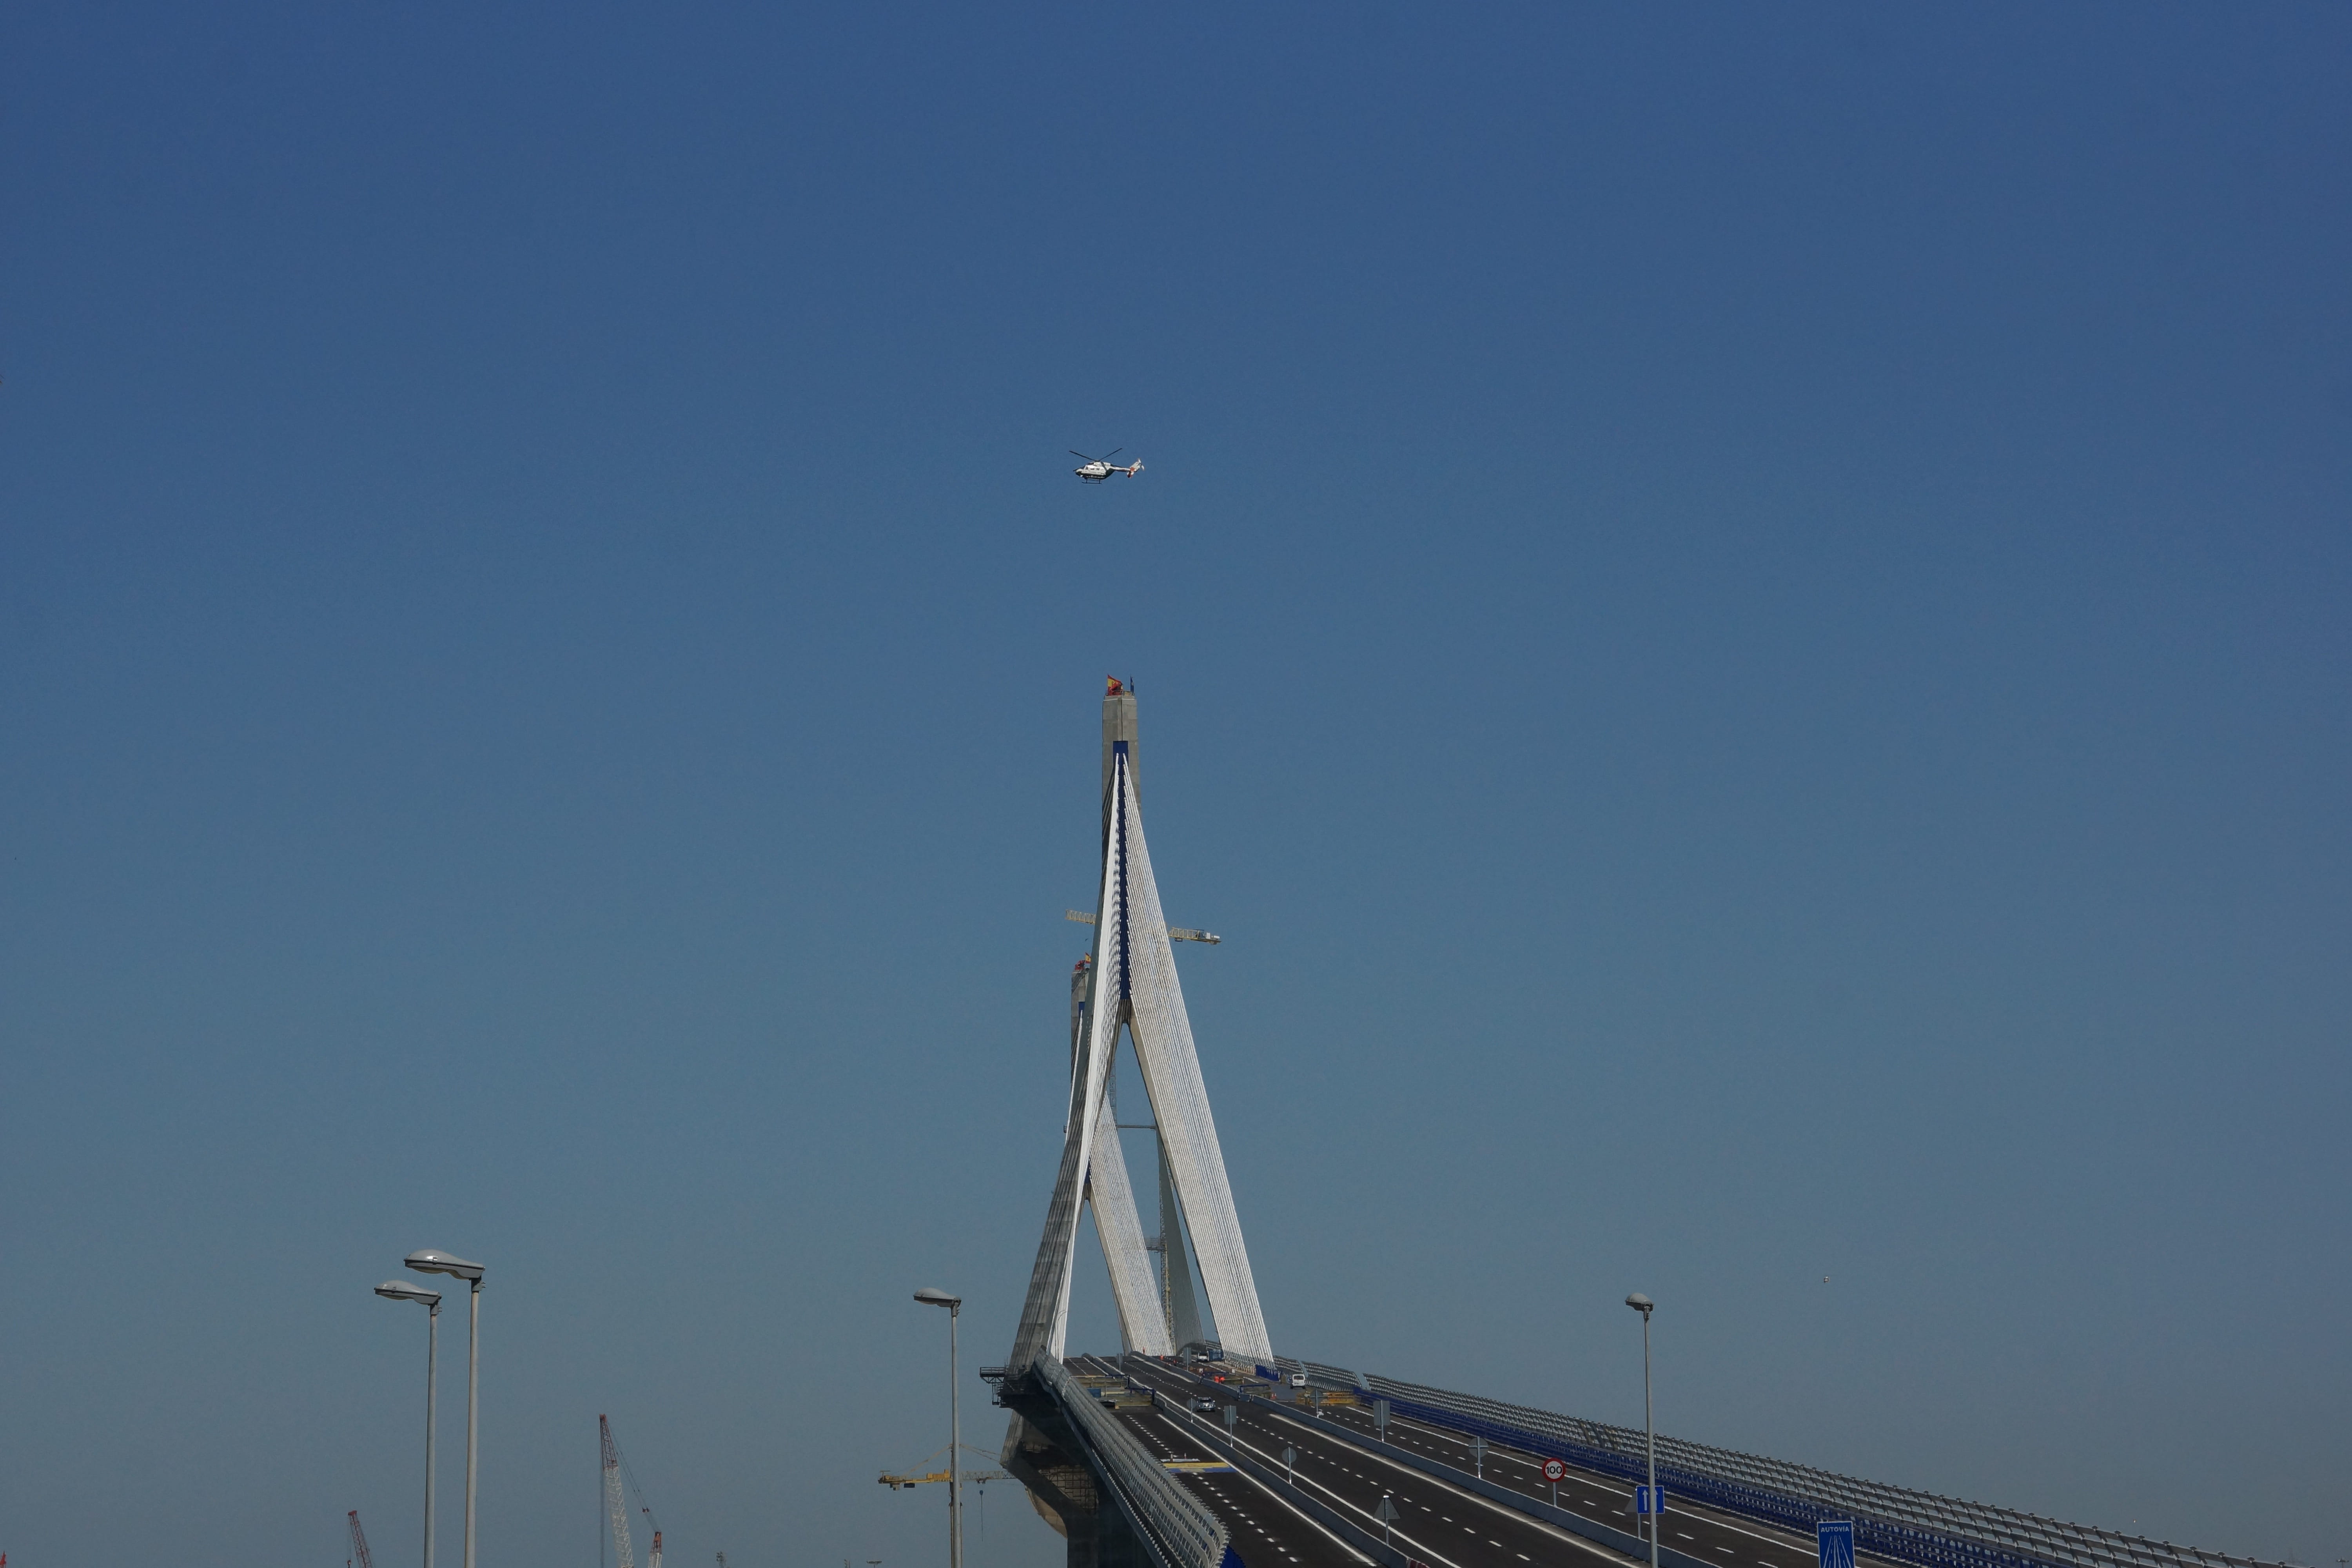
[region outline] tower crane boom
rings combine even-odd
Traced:
[[[348,1512],[349,1529],[352,1545],[355,1568],[373,1568],[372,1558],[356,1509]]]

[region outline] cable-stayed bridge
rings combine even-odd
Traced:
[[[1656,1561],[1662,1568],[1816,1568],[1820,1524],[1850,1521],[1856,1568],[2277,1568],[2272,1564],[1912,1490],[1661,1436],[1655,1445],[1664,1514],[1636,1515],[1633,1489],[1649,1473],[1643,1432],[1279,1354],[1265,1321],[1208,1100],[1143,829],[1136,696],[1113,680],[1103,707],[1101,864],[1091,952],[1073,977],[1070,1084],[1064,1147],[1015,1341],[1005,1365],[983,1370],[1013,1414],[1002,1460],[1066,1542],[1069,1568],[1624,1568]],[[1123,1343],[1118,1356],[1071,1355],[1065,1345],[1080,1211],[1090,1210],[1106,1256]],[[1141,1073],[1158,1135],[1159,1237],[1144,1236],[1109,1084],[1123,1043]],[[1179,927],[1174,939],[1214,940]]]

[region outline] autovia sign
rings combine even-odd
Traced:
[[[1850,1521],[1823,1521],[1817,1524],[1820,1568],[1855,1568],[1853,1524]]]

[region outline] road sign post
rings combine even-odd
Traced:
[[[1390,1402],[1383,1397],[1373,1401],[1373,1415],[1377,1433],[1381,1440],[1386,1442],[1391,1411]]]
[[[1392,1526],[1401,1517],[1391,1495],[1384,1492],[1381,1497],[1376,1516],[1382,1524],[1384,1543],[1391,1542]]]
[[[1296,1483],[1295,1466],[1297,1455],[1295,1447],[1286,1444],[1283,1452],[1283,1461],[1285,1465],[1287,1479],[1294,1486]]]
[[[1855,1568],[1854,1547],[1854,1527],[1852,1521],[1822,1521],[1817,1523],[1820,1568]]]
[[[1565,1477],[1567,1468],[1563,1461],[1557,1458],[1548,1458],[1541,1465],[1541,1474],[1550,1486],[1552,1506],[1559,1507],[1558,1484]]]
[[[1473,1435],[1470,1445],[1474,1461],[1475,1472],[1479,1479],[1483,1479],[1483,1460],[1488,1447],[1486,1441],[1481,1436]]]

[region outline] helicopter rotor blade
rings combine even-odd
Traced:
[[[1082,452],[1078,452],[1075,449],[1069,449],[1070,455],[1078,456],[1089,462],[1097,460]]]
[[[1124,448],[1114,448],[1108,453],[1105,454],[1103,459],[1107,461],[1108,458],[1115,456]]]

